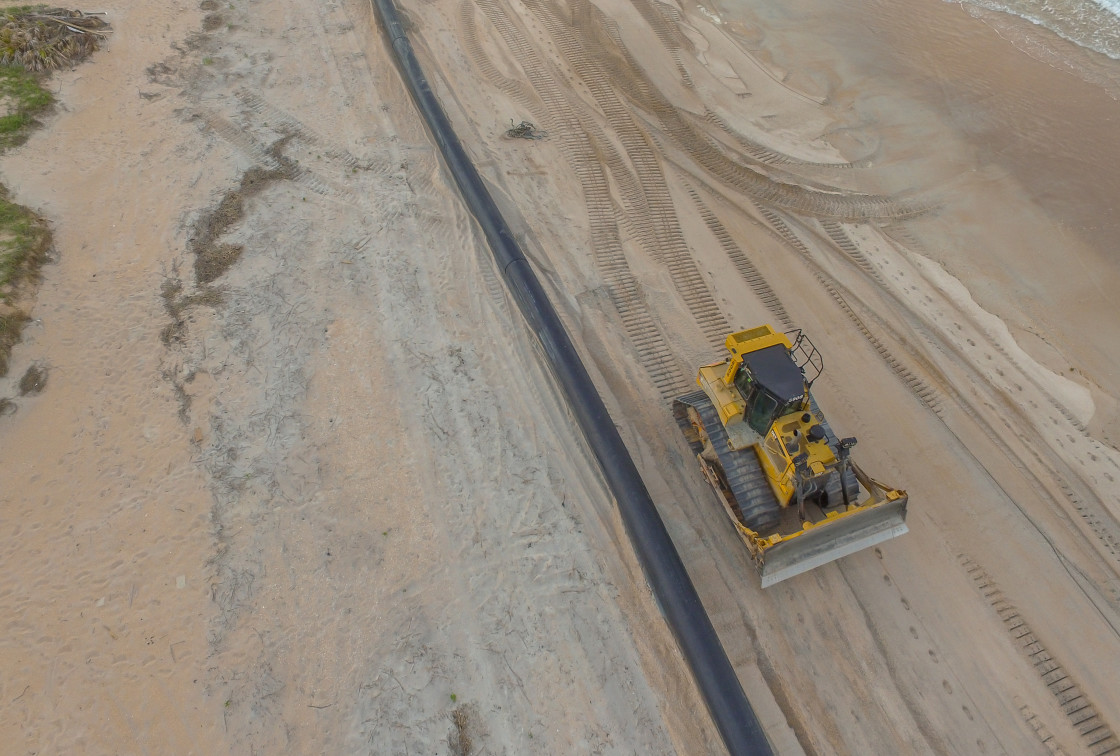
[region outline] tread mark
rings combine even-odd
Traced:
[[[974,560],[960,553],[958,560],[994,609],[998,603],[1004,609],[997,609],[997,614],[1007,627],[1009,632],[1019,643],[1020,648],[1029,659],[1042,655],[1046,656],[1045,666],[1034,663],[1041,679],[1051,692],[1073,727],[1081,735],[1082,741],[1092,754],[1098,756],[1120,748],[1120,740],[1096,710],[1078,684],[1047,651],[1017,611],[1005,617],[1001,611],[1012,606],[989,575]],[[1047,743],[1053,736],[1041,737],[1045,729],[1039,722],[1034,731]],[[1061,749],[1055,744],[1051,748],[1052,753],[1060,753]],[[1025,716],[1031,710],[1021,705],[1020,710]],[[1033,726],[1034,714],[1026,719]]]

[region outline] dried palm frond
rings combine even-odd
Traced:
[[[43,6],[5,8],[0,13],[0,65],[17,65],[33,72],[47,71],[73,65],[83,60],[99,48],[101,39],[109,33],[109,24],[96,14]]]

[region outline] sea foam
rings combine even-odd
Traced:
[[[1069,41],[1113,59],[1120,60],[1120,0],[965,0],[964,4],[1015,15],[1052,32]]]

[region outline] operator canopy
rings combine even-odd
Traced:
[[[784,346],[780,345],[772,345],[743,356],[743,361],[757,384],[775,398],[781,406],[803,398],[805,394],[805,379],[801,369],[797,366]]]

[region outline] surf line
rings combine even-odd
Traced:
[[[611,490],[635,552],[652,591],[690,669],[716,727],[731,755],[769,756],[774,752],[723,648],[693,584],[642,479],[584,365],[544,289],[461,144],[427,80],[405,32],[393,0],[369,0],[393,51],[397,66],[470,211],[483,232],[507,286],[531,330],[536,337]]]

